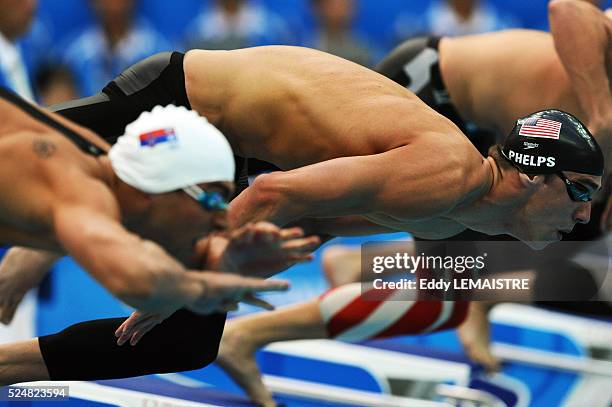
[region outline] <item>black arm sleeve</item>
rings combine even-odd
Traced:
[[[186,94],[183,64],[184,54],[176,52],[167,52],[154,55],[141,61],[127,69],[111,82],[97,95],[51,106],[51,110],[97,133],[111,144],[124,132],[125,126],[135,120],[143,111],[150,111],[154,106],[172,104],[190,109],[190,105]]]
[[[59,333],[39,338],[39,346],[50,376],[51,380],[98,380],[123,378],[151,374],[168,373],[198,369],[210,364],[216,359],[225,321],[226,314],[198,315],[185,310],[179,310],[144,336],[136,346],[125,345],[117,346],[114,332],[126,318],[103,319],[76,324]]]

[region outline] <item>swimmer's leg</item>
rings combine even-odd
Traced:
[[[465,319],[468,302],[412,301],[380,301],[364,300],[361,295],[361,283],[352,283],[330,290],[321,297],[299,304],[278,309],[271,312],[256,314],[234,319],[227,323],[220,349],[218,363],[246,392],[254,401],[266,406],[274,405],[270,393],[265,387],[261,378],[261,374],[254,358],[255,351],[272,342],[302,339],[337,339],[351,341],[359,341],[392,336],[432,332],[456,327]]]
[[[225,321],[225,314],[199,315],[183,310],[179,310],[169,318],[146,335],[137,346],[117,346],[114,332],[126,318],[115,318],[90,321],[74,325],[57,334],[44,336],[35,341],[36,347],[27,343],[9,344],[0,346],[0,358],[2,368],[0,372],[0,382],[4,384],[45,379],[56,380],[94,380],[113,379],[160,373],[168,373],[202,368],[215,360]],[[23,356],[15,355],[15,348],[24,352]],[[41,368],[40,362],[41,356],[44,363]]]
[[[35,339],[0,345],[0,386],[4,386],[25,381],[30,381],[49,380],[50,377],[42,356],[37,337]]]
[[[322,256],[322,266],[325,277],[330,287],[333,288],[360,281],[362,277],[361,272],[361,247],[342,245],[333,245],[324,249]],[[396,254],[397,247],[390,245],[378,249],[378,255],[383,256],[392,256]],[[407,254],[414,254],[415,250],[414,242],[407,240],[403,241]]]
[[[318,298],[310,301],[292,306],[281,308],[271,312],[259,313],[233,319],[227,322],[219,351],[217,362],[247,394],[253,402],[266,407],[275,406],[271,393],[264,385],[260,371],[254,357],[255,351],[271,342],[300,339],[319,339],[328,337],[325,328],[319,309]]]

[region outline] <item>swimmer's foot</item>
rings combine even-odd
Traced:
[[[491,353],[490,332],[490,324],[488,316],[488,312],[490,308],[488,304],[481,302],[471,302],[467,318],[466,320],[457,330],[458,335],[467,356],[473,361],[482,365],[488,373],[493,373],[500,370],[500,361]]]
[[[219,365],[247,394],[253,402],[264,407],[275,407],[276,404],[272,397],[272,393],[266,388],[263,382],[261,373],[254,356],[257,346],[249,338],[249,334],[241,325],[240,319],[234,319],[226,324],[222,339],[220,346],[218,357],[216,361]]]

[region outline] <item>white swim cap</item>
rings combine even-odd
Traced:
[[[235,169],[234,157],[229,143],[219,130],[198,114],[183,107],[169,105],[165,107],[157,106],[150,112],[144,112],[133,122],[127,126],[125,132],[112,147],[108,155],[115,173],[122,181],[135,188],[148,193],[163,193],[206,182],[233,181]]]

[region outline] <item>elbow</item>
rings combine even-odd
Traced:
[[[272,172],[274,173],[263,174],[257,177],[249,188],[250,194],[248,209],[253,213],[256,218],[251,220],[266,220],[278,224],[283,225],[294,219],[289,212],[297,207],[297,202],[291,197],[290,190],[287,184],[284,172]]]
[[[283,183],[282,179],[284,174],[280,172],[275,172],[263,174],[256,177],[251,187],[256,198],[262,202],[274,202],[284,198]]]

